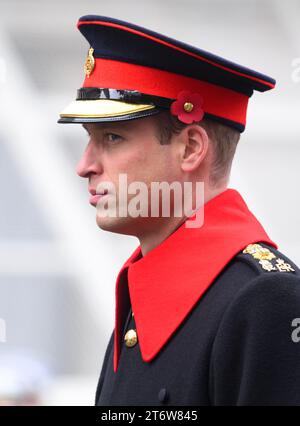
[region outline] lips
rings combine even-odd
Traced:
[[[104,189],[102,190],[101,190],[95,193],[95,194],[100,195],[106,195],[108,192],[108,190]]]
[[[108,195],[108,193],[106,192],[102,194],[97,194],[91,195],[90,199],[89,200],[90,204],[94,205],[95,206],[96,206],[99,200],[104,197]]]
[[[100,189],[99,191],[95,191],[97,190],[93,188],[89,188],[89,192],[91,195],[90,199],[89,200],[90,204],[94,205],[96,206],[98,201],[103,197],[109,194],[107,189]]]

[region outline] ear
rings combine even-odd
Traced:
[[[205,158],[208,152],[209,140],[207,133],[204,128],[198,125],[190,125],[184,129],[182,136],[182,140],[184,144],[184,152],[181,161],[181,167],[183,171],[188,172],[192,171],[198,168]]]

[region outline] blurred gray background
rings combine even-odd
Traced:
[[[6,343],[0,343],[0,353],[24,353],[41,361],[50,371],[53,381],[44,396],[44,404],[93,404],[93,396],[105,349],[114,325],[114,287],[118,270],[139,242],[133,238],[106,233],[97,228],[94,209],[88,202],[87,183],[75,175],[75,168],[87,141],[81,126],[63,126],[56,124],[60,110],[74,98],[83,81],[83,64],[89,47],[76,28],[77,19],[84,14],[100,14],[130,21],[192,44],[274,77],[277,81],[276,89],[265,94],[255,93],[249,103],[247,128],[240,141],[233,168],[230,186],[239,190],[281,250],[300,264],[299,222],[300,210],[299,182],[300,134],[300,2],[296,0],[285,2],[277,0],[115,0],[105,1],[81,0],[0,0],[0,188],[1,198],[0,221],[0,317],[6,321]]]

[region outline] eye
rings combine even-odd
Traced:
[[[123,138],[119,135],[114,133],[106,133],[104,136],[106,140],[107,140],[111,143],[114,143],[119,141]]]

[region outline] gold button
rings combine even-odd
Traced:
[[[189,102],[185,102],[184,106],[184,110],[187,112],[191,112],[193,110],[194,106],[193,104]]]
[[[136,331],[134,329],[129,329],[125,335],[124,340],[127,347],[131,347],[135,346],[138,340]]]

